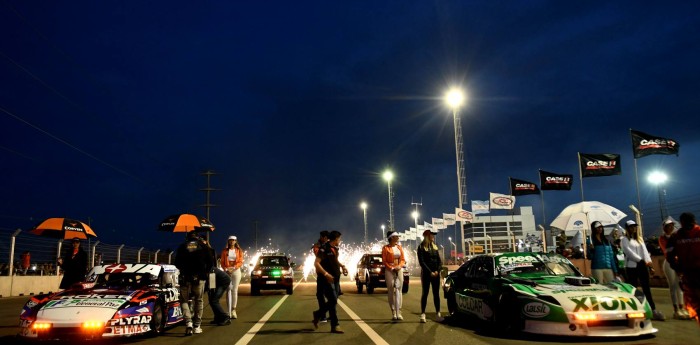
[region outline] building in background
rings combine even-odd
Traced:
[[[472,223],[465,224],[464,231],[464,237],[465,241],[464,248],[469,248],[473,240],[473,246],[471,251],[473,254],[509,252],[514,251],[540,251],[541,247],[541,237],[536,227],[535,219],[531,206],[524,206],[513,210],[515,214],[509,215],[486,215],[476,216]]]

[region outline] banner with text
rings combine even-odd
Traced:
[[[573,174],[560,174],[539,170],[540,176],[540,182],[541,190],[571,190],[573,182]]]
[[[490,193],[490,209],[513,209],[515,204],[515,197],[511,195],[508,195],[496,193]]]
[[[443,217],[446,226],[455,225],[456,223],[456,216],[455,214],[451,214],[443,213]]]
[[[605,176],[620,175],[621,173],[620,154],[589,154],[579,153],[580,168],[582,177],[590,177]]]
[[[536,184],[528,181],[511,178],[509,177],[510,183],[511,194],[514,196],[528,195],[535,194],[540,194],[540,190]]]
[[[673,154],[678,155],[680,146],[674,139],[653,136],[639,131],[631,130],[631,135],[633,147],[634,158],[640,158],[645,156],[654,154],[671,155]]]

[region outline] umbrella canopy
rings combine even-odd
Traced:
[[[627,215],[614,207],[597,201],[590,201],[573,204],[568,206],[554,219],[550,225],[552,227],[564,230],[590,230],[590,225],[593,221],[597,221],[601,222],[603,226],[615,225],[622,219],[626,217]]]
[[[97,236],[90,226],[82,222],[76,220],[65,218],[48,218],[33,228],[30,232],[36,235],[62,239],[71,239],[75,238],[86,239],[89,237],[97,237]]]
[[[161,222],[158,228],[159,231],[176,232],[207,231],[214,231],[215,229],[214,225],[205,218],[190,214],[181,214],[171,215]]]

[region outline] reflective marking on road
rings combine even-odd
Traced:
[[[389,345],[389,343],[387,342],[369,326],[356,314],[346,305],[342,301],[338,300],[338,305],[342,307],[343,309],[358,325],[368,336],[373,342],[374,344],[381,345]]]
[[[240,339],[234,345],[245,345],[249,343],[257,333],[271,317],[276,311],[290,295],[284,295],[256,324]],[[295,289],[299,284],[301,280],[300,280],[294,285],[293,289]]]

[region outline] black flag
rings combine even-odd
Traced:
[[[573,182],[573,174],[558,174],[540,170],[540,182],[541,190],[571,190]]]
[[[673,154],[678,155],[680,145],[675,140],[668,138],[655,137],[645,133],[633,130],[631,130],[631,136],[633,148],[634,158],[640,158],[649,155],[656,154],[671,155]]]
[[[517,196],[535,194],[540,194],[540,191],[537,185],[534,183],[518,179],[510,178],[510,185],[511,195]]]
[[[590,177],[603,176],[620,175],[621,173],[620,154],[589,154],[579,153],[580,168],[582,177]]]

